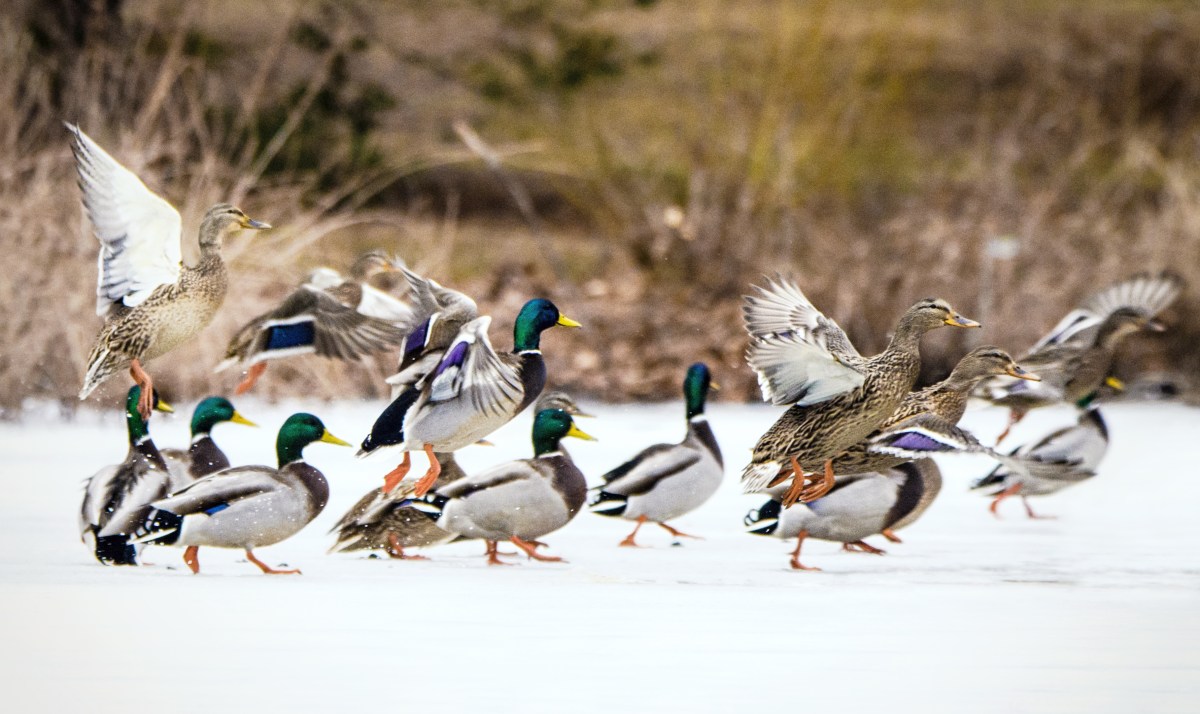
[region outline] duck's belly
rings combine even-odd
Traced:
[[[898,483],[883,474],[860,480],[835,492],[831,496],[785,510],[782,515],[777,533],[784,538],[796,537],[801,530],[807,530],[809,537],[837,542],[853,542],[879,533],[886,525],[886,519],[896,499],[899,487]]]
[[[214,316],[218,305],[214,305],[209,301],[189,296],[174,299],[169,303],[162,305],[153,337],[143,359],[150,360],[167,353],[189,340],[210,323]]]
[[[464,419],[461,406],[454,402],[434,405],[427,404],[412,413],[412,421],[405,424],[406,446],[412,449],[422,448],[426,444],[431,444],[436,451],[454,451],[480,441],[511,420],[513,415],[506,412],[485,416],[476,414],[470,419]]]
[[[311,521],[316,515],[295,494],[281,493],[271,493],[244,500],[212,515],[195,514],[185,517],[178,546],[209,546],[229,548],[253,548],[275,544],[295,534]]]
[[[451,502],[447,504],[437,525],[442,528],[469,538],[477,538],[496,541],[509,539],[515,536],[524,540],[537,539],[562,527],[571,520],[572,515],[561,501],[541,501],[518,502],[499,494],[480,492],[465,499]]]
[[[643,516],[649,521],[660,522],[674,519],[693,511],[707,501],[717,491],[723,476],[723,468],[712,458],[704,458],[694,466],[657,484],[650,492],[628,498],[622,518],[634,521]]]

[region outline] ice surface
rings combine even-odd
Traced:
[[[666,531],[644,526],[638,550],[615,547],[632,525],[586,513],[546,540],[569,564],[527,562],[508,568],[486,567],[481,542],[429,549],[430,562],[371,561],[361,554],[326,555],[332,522],[397,462],[387,453],[356,461],[351,450],[315,443],[305,455],[330,478],[332,502],[319,519],[291,540],[256,552],[268,563],[302,567],[304,576],[264,577],[237,552],[203,548],[201,576],[188,574],[179,550],[151,546],[143,556],[153,567],[115,568],[98,565],[79,542],[75,521],[84,477],[125,455],[124,423],[117,409],[64,422],[47,413],[0,426],[4,492],[0,500],[0,681],[11,712],[386,711],[571,712],[709,711],[1128,712],[1200,712],[1200,560],[1196,552],[1200,411],[1166,403],[1120,404],[1105,408],[1113,444],[1097,479],[1033,503],[1058,520],[1027,521],[1017,499],[1004,503],[997,521],[967,484],[992,468],[986,458],[942,458],[945,490],[925,518],[906,531],[885,557],[841,553],[835,543],[806,543],[804,560],[824,573],[793,572],[787,568],[787,542],[742,533],[741,518],[763,499],[740,495],[736,478],[756,437],[781,413],[776,407],[713,404],[708,411],[726,458],[727,480],[711,502],[672,525],[707,538],[673,547]],[[603,406],[582,404],[599,417],[582,424],[600,443],[564,442],[592,481],[652,441],[678,440],[683,434],[683,405]],[[236,464],[272,462],[275,430],[293,409],[241,400],[239,410],[264,428],[221,425],[214,435]],[[529,454],[527,414],[492,437],[496,448],[471,447],[460,454],[468,471]],[[357,443],[383,404],[305,404],[338,436]],[[1075,419],[1067,409],[1035,411],[1009,437],[1013,446]],[[179,415],[155,418],[151,431],[160,447],[185,445],[190,405],[176,405]],[[963,424],[989,443],[1003,426],[1004,412],[986,409],[969,413]]]

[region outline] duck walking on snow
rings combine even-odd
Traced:
[[[278,467],[248,466],[229,468],[204,477],[181,490],[153,503],[154,511],[145,520],[136,540],[143,543],[186,547],[184,561],[193,573],[199,573],[198,551],[200,546],[244,549],[247,559],[267,574],[298,574],[300,570],[275,570],[257,558],[252,549],[274,544],[292,536],[319,515],[328,501],[328,483],[321,472],[303,460],[303,448],[316,441],[346,446],[350,445],[329,433],[319,418],[299,412],[288,418],[280,429],[276,443]]]
[[[721,452],[704,412],[709,389],[717,389],[706,365],[697,362],[688,369],[683,385],[686,407],[687,430],[683,441],[674,445],[660,444],[643,450],[630,460],[603,476],[604,484],[597,487],[589,505],[593,513],[636,521],[635,529],[618,545],[636,547],[635,537],[642,524],[648,521],[656,523],[674,536],[695,538],[668,525],[666,521],[678,518],[696,509],[710,498],[718,488],[724,474]]]
[[[140,387],[134,386],[128,392],[125,406],[129,448],[126,458],[121,464],[105,467],[88,479],[80,514],[81,537],[102,564],[137,565],[137,548],[128,541],[151,510],[151,502],[169,493],[168,467],[150,436],[148,423],[139,413]],[[155,394],[152,400],[155,410],[169,412],[174,411]]]

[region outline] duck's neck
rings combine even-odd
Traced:
[[[302,451],[307,444],[281,438],[277,440],[276,449],[279,469],[281,469],[292,463],[303,461]]]
[[[924,331],[907,318],[900,323],[888,345],[886,352],[903,353],[915,356],[919,354],[919,344]]]
[[[131,399],[132,407],[128,405],[126,411],[127,429],[129,441],[131,447],[136,446],[150,439],[148,424],[141,416],[137,408],[136,399]]]
[[[534,453],[536,457],[541,457],[557,453],[562,454],[560,446],[561,437],[557,436],[550,436],[534,434],[533,439]]]
[[[522,381],[523,395],[521,401],[515,413],[522,411],[536,400],[543,390],[545,386],[547,374],[544,360],[540,351],[520,353],[520,364],[519,371]]]
[[[688,418],[688,439],[692,439],[698,442],[711,453],[718,463],[723,465],[722,455],[710,425],[704,415],[702,414]]]

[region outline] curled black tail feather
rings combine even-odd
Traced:
[[[143,525],[138,529],[135,539],[139,542],[163,545],[173,545],[178,541],[182,527],[183,517],[165,510],[156,509],[150,513]]]
[[[628,497],[624,495],[611,493],[603,490],[599,490],[590,499],[588,505],[590,510],[594,513],[605,516],[616,517],[623,515],[626,510]]]
[[[108,565],[138,565],[136,547],[128,541],[128,537],[124,534],[104,536],[96,536],[95,549],[95,556],[99,562]]]

